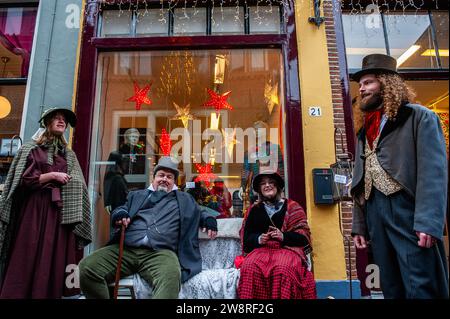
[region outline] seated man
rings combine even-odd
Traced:
[[[250,208],[243,225],[242,234],[243,251],[247,254],[242,263],[238,291],[239,298],[244,299],[252,298],[257,299],[316,299],[316,288],[312,272],[308,270],[307,258],[304,252],[310,249],[310,231],[305,212],[297,202],[282,197],[284,186],[284,180],[279,174],[273,171],[265,171],[255,176],[253,180],[253,189],[258,192],[259,200]]]
[[[177,299],[181,284],[201,271],[202,265],[198,239],[198,228],[202,227],[204,231],[208,230],[209,238],[215,238],[217,231],[217,223],[215,219],[201,212],[194,200],[190,195],[180,191],[174,184],[177,179],[179,172],[176,163],[169,157],[162,157],[154,170],[154,180],[148,189],[135,191],[129,193],[126,204],[117,208],[112,212],[111,219],[113,224],[119,226],[123,223],[126,227],[122,262],[121,277],[126,277],[136,272],[153,287],[153,298]],[[81,261],[79,267],[81,289],[87,298],[109,298],[108,283],[113,282],[115,275],[119,253],[119,246],[120,232],[116,232],[109,245],[95,252]]]

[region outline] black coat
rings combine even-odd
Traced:
[[[180,212],[180,233],[177,253],[181,268],[181,281],[184,282],[200,272],[202,269],[202,261],[199,246],[198,233],[199,227],[205,227],[206,218],[211,217],[203,212],[196,203],[192,196],[179,190],[175,190]],[[138,212],[144,201],[150,193],[149,189],[133,191],[128,194],[127,202],[112,212],[112,219],[114,219],[114,215],[124,210],[127,211],[132,221]],[[116,234],[109,244],[116,243],[119,241],[119,234]]]

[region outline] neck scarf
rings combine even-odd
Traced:
[[[280,199],[280,200],[274,203],[269,202],[265,201],[263,203],[266,211],[269,217],[272,218],[273,215],[278,212],[282,209],[284,203],[284,199]]]
[[[366,137],[369,145],[372,150],[373,147],[373,143],[377,136],[378,136],[379,132],[380,125],[383,112],[383,108],[382,108],[369,112],[365,113],[365,121]]]

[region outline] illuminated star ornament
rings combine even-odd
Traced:
[[[142,104],[146,104],[150,105],[153,103],[147,95],[150,90],[152,83],[151,83],[147,85],[143,88],[141,89],[138,84],[134,81],[134,87],[135,95],[127,99],[127,102],[135,102],[135,106],[136,110],[140,110],[142,105]]]
[[[224,138],[223,140],[222,147],[226,147],[229,158],[232,158],[233,152],[235,145],[240,144],[240,143],[236,138],[236,126],[231,133],[229,129],[222,129],[222,133]]]
[[[233,110],[234,108],[227,101],[228,98],[231,93],[231,91],[226,92],[223,94],[219,94],[212,90],[207,88],[207,91],[209,95],[209,100],[204,103],[203,106],[206,107],[210,107],[214,108],[217,112],[222,109],[226,109]]]
[[[268,83],[266,83],[264,91],[264,95],[268,110],[269,110],[269,114],[271,114],[275,105],[279,105],[278,90],[278,83],[273,86]]]
[[[159,138],[160,144],[160,148],[163,154],[163,155],[167,156],[171,156],[170,155],[172,144],[170,137],[171,136],[167,133],[166,129],[163,128],[162,131],[160,139]]]
[[[212,166],[211,164],[201,165],[197,163],[195,163],[197,171],[199,174],[195,179],[194,181],[197,182],[201,182],[201,181],[205,182],[206,187],[210,188],[209,187],[211,183],[211,181],[215,180],[218,176],[213,173],[212,172]]]
[[[183,125],[186,129],[188,126],[188,121],[194,119],[194,117],[190,112],[190,104],[188,104],[183,108],[178,105],[174,102],[172,103],[177,111],[177,114],[171,119],[180,120],[181,120],[183,124]]]

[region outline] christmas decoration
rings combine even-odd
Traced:
[[[214,130],[218,130],[219,126],[220,117],[220,113],[211,112],[210,123],[210,129]]]
[[[232,159],[233,154],[233,150],[236,144],[237,145],[239,143],[236,138],[236,129],[235,127],[231,133],[229,129],[222,129],[223,139],[222,147],[225,147],[229,156],[230,159]]]
[[[211,184],[211,181],[213,181],[218,178],[216,177],[218,176],[213,173],[212,172],[212,165],[208,163],[204,165],[204,166],[197,163],[195,164],[197,171],[200,174],[195,178],[194,182],[204,182],[207,188],[208,187],[209,188]]]
[[[163,128],[162,131],[160,139],[159,138],[160,144],[160,148],[162,152],[162,154],[166,156],[170,156],[170,155],[172,144],[170,137],[171,136],[167,133],[166,129]]]
[[[265,101],[266,101],[269,114],[272,114],[273,109],[275,105],[279,105],[278,90],[278,83],[272,86],[269,81],[269,83],[266,83],[264,91]]]
[[[126,100],[128,102],[135,102],[135,106],[136,110],[140,110],[142,105],[143,104],[147,104],[151,106],[152,102],[150,99],[147,95],[150,90],[152,83],[151,83],[147,85],[143,88],[141,89],[137,83],[138,82],[134,82],[134,87],[135,95],[131,97]]]
[[[173,117],[171,118],[173,119],[182,121],[184,127],[187,128],[189,120],[192,120],[196,118],[190,113],[190,104],[188,104],[183,108],[178,105],[174,102],[172,103],[177,111],[177,114]]]
[[[194,65],[194,60],[193,53],[189,51],[171,51],[166,55],[164,56],[159,77],[159,84],[156,90],[157,97],[163,99],[170,98],[168,99],[173,99],[176,94],[177,98],[182,98],[186,101],[191,100],[192,87],[195,86],[198,80],[197,74],[198,70]],[[180,97],[180,92],[183,92],[183,96]]]
[[[219,94],[212,90],[207,88],[207,91],[209,95],[209,100],[204,103],[203,106],[206,107],[214,107],[217,112],[222,109],[226,109],[233,110],[234,108],[227,101],[228,98],[231,93],[231,91],[226,92],[223,94]]]

